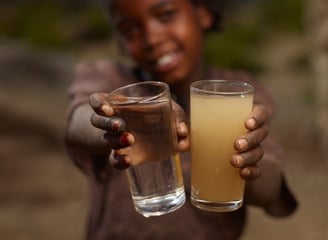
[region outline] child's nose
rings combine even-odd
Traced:
[[[151,48],[159,44],[160,44],[163,39],[165,31],[164,30],[163,26],[155,21],[151,21],[153,22],[149,22],[145,27],[144,43],[146,48]]]

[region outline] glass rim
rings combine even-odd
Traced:
[[[125,85],[117,88],[110,92],[107,97],[107,102],[108,100],[111,104],[118,105],[127,105],[139,103],[149,103],[153,100],[158,99],[165,95],[168,90],[169,93],[169,86],[167,83],[158,81],[140,81],[142,82],[137,82]],[[128,96],[126,101],[122,101],[122,102],[115,100],[111,99],[110,97],[114,95],[119,93],[120,91],[131,88],[137,86],[148,85],[151,84],[152,86],[156,86],[163,87],[163,91],[160,92],[154,95],[146,96],[140,98],[142,99],[138,100],[127,99],[130,98],[134,96]]]
[[[255,89],[254,88],[250,83],[236,80],[219,80],[212,79],[208,80],[200,80],[193,82],[190,86],[190,91],[193,93],[211,95],[231,96],[244,95],[249,95],[253,94]],[[208,84],[206,85],[215,84],[229,84],[232,86],[239,86],[243,88],[243,90],[229,91],[206,90],[200,88],[200,86]]]

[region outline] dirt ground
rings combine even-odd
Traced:
[[[66,53],[39,53],[24,47],[0,44],[0,115],[1,119],[0,136],[0,238],[7,240],[74,240],[83,239],[85,220],[88,206],[87,191],[87,182],[83,175],[74,167],[66,156],[62,142],[65,109],[67,105],[67,97],[65,93],[71,74],[72,67],[78,58]],[[259,78],[274,96],[277,102],[278,110],[271,133],[285,148],[287,157],[286,166],[287,178],[300,202],[300,206],[297,212],[288,218],[280,219],[270,218],[259,209],[251,208],[247,228],[242,240],[268,240],[275,239],[322,240],[327,239],[328,233],[327,223],[328,212],[324,206],[328,203],[327,178],[328,162],[327,156],[317,146],[314,124],[313,98],[311,94],[312,80],[310,71],[293,67],[291,63],[307,51],[305,40],[302,36],[292,36],[281,39],[276,36],[271,38],[263,49],[259,49],[258,57],[262,58],[265,64],[265,70]],[[86,52],[85,56],[94,57]]]

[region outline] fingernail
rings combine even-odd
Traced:
[[[111,130],[117,133],[121,132],[126,130],[126,126],[124,121],[120,121],[122,120],[116,118],[112,118],[111,123],[111,127],[110,125]]]
[[[256,127],[256,119],[254,117],[250,117],[252,118],[247,119],[247,125],[252,128]]]
[[[242,160],[243,160],[241,156],[237,155],[234,157],[234,164],[236,167],[240,167],[242,164]]]
[[[115,164],[115,168],[122,170],[123,170],[129,167],[131,162],[129,158],[126,156],[119,155],[119,153],[115,153],[114,156]]]
[[[105,104],[103,105],[102,105],[101,109],[103,113],[104,113],[109,116],[113,114],[113,108],[106,104]]]
[[[120,138],[121,145],[122,144],[126,146],[129,146],[133,144],[134,143],[134,139],[133,135],[132,135],[128,133],[123,133],[121,137]]]
[[[178,132],[186,134],[184,133],[187,133],[187,127],[186,123],[182,122],[180,124],[179,122],[178,128]]]
[[[241,151],[242,150],[246,148],[248,143],[247,144],[247,140],[245,139],[240,139],[237,141],[238,147]]]
[[[119,132],[120,126],[120,122],[117,120],[112,120],[111,125],[112,126],[110,126],[113,131],[118,132]]]

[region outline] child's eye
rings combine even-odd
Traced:
[[[159,15],[159,19],[163,22],[168,22],[174,19],[175,16],[177,12],[176,10],[166,10],[162,12]]]
[[[131,39],[133,37],[137,36],[140,32],[140,31],[137,25],[135,24],[127,24],[123,25],[119,27],[119,31],[122,36],[124,36],[124,38]]]

